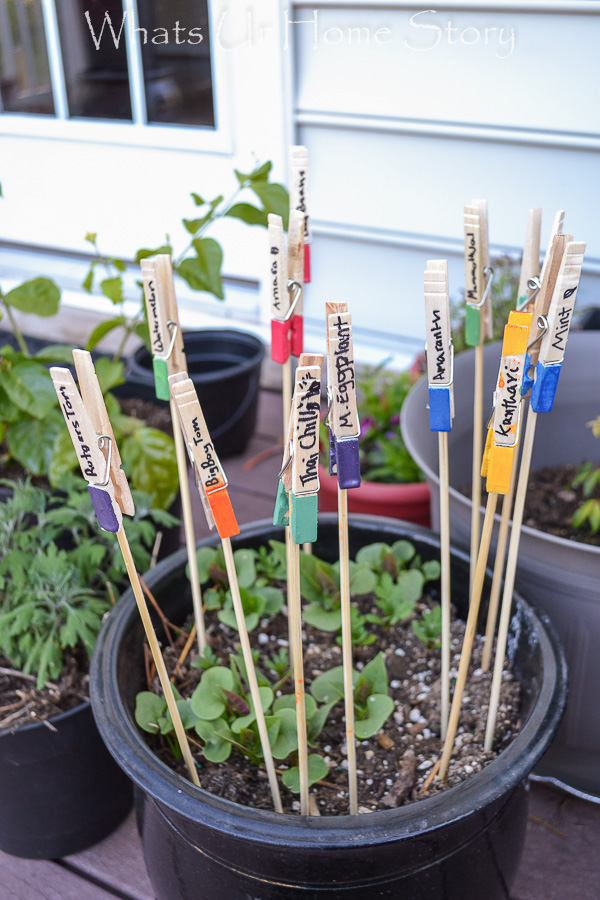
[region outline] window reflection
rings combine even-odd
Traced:
[[[4,111],[54,115],[55,111],[50,79],[41,0],[0,0],[0,93]]]
[[[126,46],[126,22],[121,0],[56,0],[56,6],[69,111],[70,117],[76,117],[132,120],[132,112]],[[109,26],[109,19],[112,26],[112,33]],[[89,22],[85,16],[89,12]]]
[[[146,30],[138,32],[142,51],[148,122],[166,123],[215,127],[207,0],[138,0],[139,26]]]

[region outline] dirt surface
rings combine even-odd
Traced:
[[[380,631],[376,645],[354,648],[354,664],[359,670],[382,649],[385,655],[388,679],[395,709],[379,734],[357,745],[359,813],[400,806],[418,799],[421,787],[441,754],[439,698],[440,652],[435,650],[428,652],[407,624]],[[479,667],[484,639],[477,637],[460,721],[456,747],[446,783],[434,781],[426,796],[456,785],[484,767],[506,746],[519,729],[520,687],[507,673],[503,684],[495,750],[486,754],[483,747],[491,675],[483,675]],[[203,759],[201,744],[194,732],[189,732],[202,788],[227,799],[256,808],[273,809],[264,768],[259,770],[235,749],[226,764],[215,764]],[[324,815],[348,814],[346,750],[340,739],[344,732],[343,702],[337,703],[318,739],[318,746],[310,751],[322,754],[330,768],[326,779],[311,788],[313,809]],[[342,663],[342,653],[332,636],[305,625],[303,647],[307,688],[318,674]],[[266,660],[287,644],[287,618],[282,613],[268,621],[264,620],[250,636],[252,646],[260,651],[260,668],[267,674]],[[215,612],[208,611],[206,618],[209,644],[225,662],[238,634],[217,621]],[[185,768],[175,762],[164,737],[144,733],[150,745],[164,761],[185,776]],[[183,696],[191,695],[202,673],[189,665],[189,658],[183,666],[183,675],[175,681]],[[453,621],[451,678],[456,678],[465,623]],[[175,640],[175,652],[167,647],[167,663],[172,674],[185,637]],[[298,800],[283,786],[282,799],[285,810],[299,810]],[[361,612],[374,611],[373,598],[361,598]],[[288,760],[276,764],[282,769],[293,763]],[[161,693],[156,678],[151,689]],[[290,680],[282,690],[290,692]]]
[[[524,518],[524,524],[542,531],[570,540],[600,546],[600,533],[593,535],[587,522],[585,527],[576,529],[570,524],[574,513],[586,501],[581,484],[573,485],[573,481],[580,467],[565,464],[557,467],[548,467],[537,470],[530,475]],[[600,500],[600,493],[596,492],[595,498]]]
[[[156,428],[172,436],[173,432],[169,406],[165,404],[160,405],[149,401],[145,401],[138,398],[118,398],[123,414],[143,420],[146,425],[150,427]]]
[[[67,654],[66,663],[60,678],[56,683],[50,681],[41,692],[36,689],[36,677],[15,672],[8,660],[0,654],[0,731],[7,730],[13,731],[25,725],[47,720],[59,714],[67,711],[89,700],[89,684],[88,663],[85,654]],[[56,730],[48,721],[48,727],[52,730]]]

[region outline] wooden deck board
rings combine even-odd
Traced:
[[[116,894],[107,891],[88,880],[64,868],[55,862],[42,860],[26,860],[10,856],[0,852],[0,895],[3,900],[114,900]],[[152,894],[148,900],[153,900]]]

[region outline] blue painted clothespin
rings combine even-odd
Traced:
[[[454,395],[453,390],[454,368],[454,350],[451,336],[449,304],[447,260],[429,260],[425,273],[426,345],[430,426],[430,431],[447,432],[451,430],[454,413]]]
[[[122,526],[122,514],[134,515],[135,510],[127,479],[120,467],[120,457],[90,354],[84,351],[74,351],[74,358],[82,394],[80,394],[70,370],[60,367],[51,367],[50,372],[64,417],[75,449],[82,473],[88,484],[88,488],[100,527],[104,530],[113,533],[119,532]]]
[[[171,258],[168,254],[159,254],[152,258],[144,259],[140,262],[144,287],[144,292],[153,358],[156,398],[169,402],[171,398],[168,379],[172,375],[182,371],[187,371],[187,363],[184,350],[182,331],[179,322],[177,304],[175,296]]]
[[[553,405],[570,328],[586,245],[582,242],[575,242],[571,240],[567,244],[562,259],[546,320],[541,323],[543,327],[538,361],[535,370],[535,379],[531,395],[531,407],[535,413],[551,411]]]
[[[328,418],[330,447],[329,456],[329,473],[337,476],[339,488],[345,490],[359,487],[361,483],[359,444],[360,427],[357,408],[355,368],[353,348],[351,316],[348,312],[346,303],[332,302],[326,304],[328,367],[328,393],[329,403]]]

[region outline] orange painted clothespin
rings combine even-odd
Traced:
[[[183,336],[179,321],[174,285],[171,257],[167,254],[159,254],[153,258],[143,259],[140,264],[142,273],[147,314],[153,358],[156,397],[161,400],[170,401],[170,395],[168,378],[178,372],[187,371],[187,363],[184,350]]]
[[[359,487],[361,483],[359,444],[360,427],[357,408],[355,367],[353,349],[351,317],[346,303],[326,302],[328,377],[328,390],[329,460],[329,473],[337,476],[339,488],[345,490]]]

